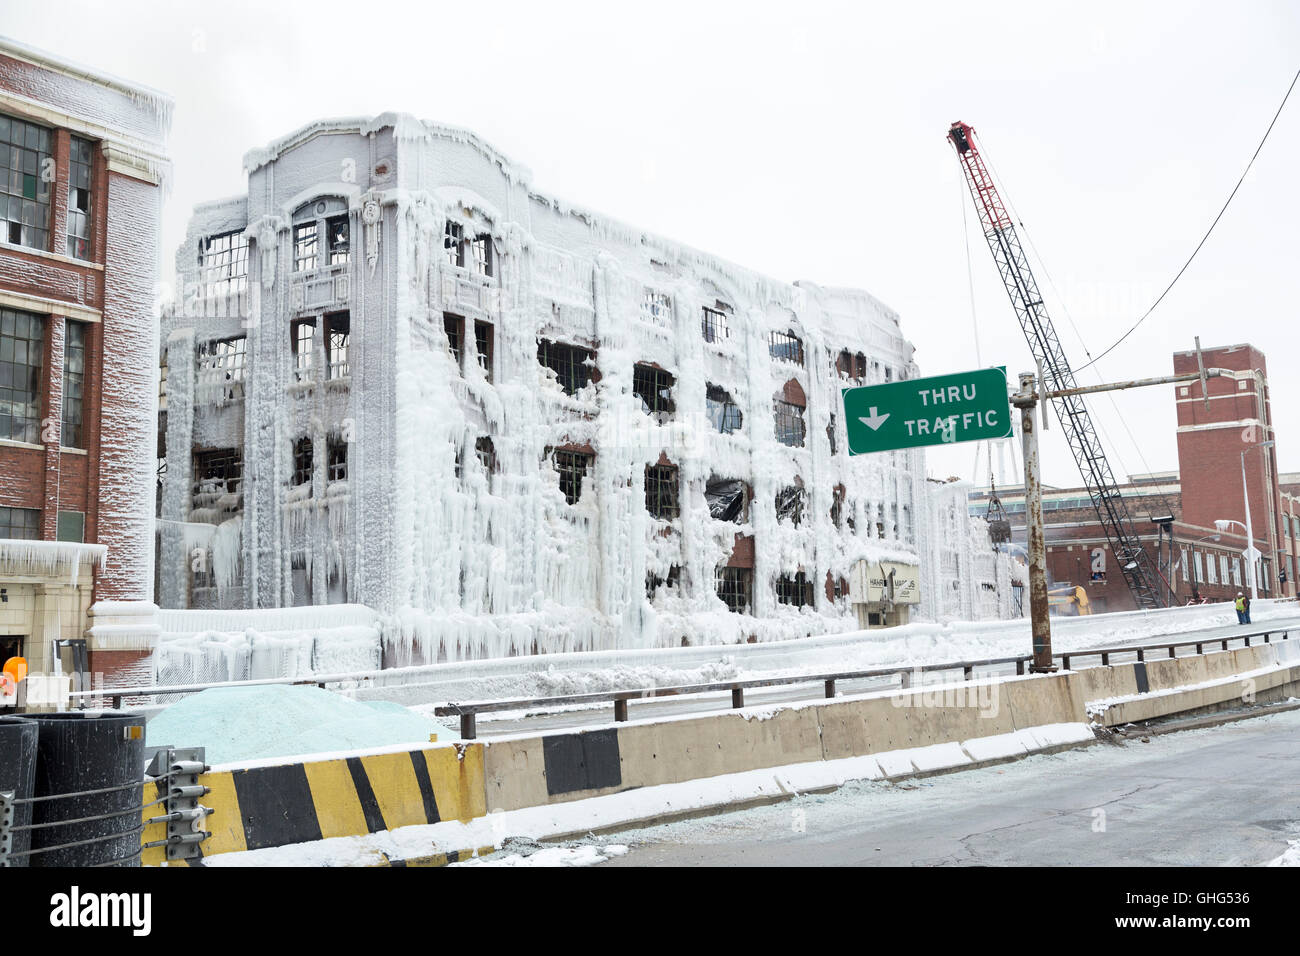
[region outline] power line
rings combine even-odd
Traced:
[[[1271,132],[1300,76],[1300,70],[1298,70],[1264,135],[1234,188],[1204,235],[1182,267],[1152,305],[1125,333],[1103,352],[1083,366],[1077,371],[1081,371],[1103,358],[1129,337],[1155,309],[1179,280],[1204,245],[1232,201],[1261,151]]]

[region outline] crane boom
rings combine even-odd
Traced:
[[[948,136],[957,153],[986,239],[1033,356],[1040,365],[1045,390],[1053,391],[1076,388],[1076,380],[1052,323],[1012,221],[974,141],[972,127],[960,121],[951,125]],[[1148,553],[1142,546],[1082,397],[1074,394],[1057,399],[1057,414],[1111,549],[1139,609],[1153,609],[1165,606]]]

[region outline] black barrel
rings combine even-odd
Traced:
[[[68,712],[27,715],[39,728],[32,824],[53,823],[58,825],[33,829],[31,867],[97,866],[139,866],[141,836],[144,769],[144,717],[123,713]],[[107,791],[49,800],[39,800],[45,796],[89,791]]]
[[[30,720],[12,716],[0,716],[0,791],[14,791],[15,803],[13,813],[13,827],[24,828],[30,824],[32,816],[32,805],[29,801],[33,794],[37,751],[38,725]],[[14,867],[28,867],[27,851],[30,845],[30,830],[16,828],[11,835],[9,866]]]

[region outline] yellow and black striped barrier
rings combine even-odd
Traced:
[[[356,836],[408,826],[451,820],[467,821],[486,814],[482,743],[433,745],[406,751],[338,757],[209,772],[197,781],[211,790],[200,802],[214,811],[203,823],[210,835],[200,846],[204,856],[314,841],[338,836]],[[145,849],[141,863],[158,866],[167,860],[163,847]],[[166,838],[166,824],[158,823],[146,827],[143,843]],[[146,785],[146,802],[154,798],[152,785]],[[156,807],[144,810],[146,820],[157,814]]]

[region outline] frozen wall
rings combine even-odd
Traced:
[[[933,518],[920,451],[848,458],[835,360],[842,350],[865,356],[867,382],[918,374],[895,314],[865,292],[781,282],[533,191],[528,173],[470,133],[389,114],[370,120],[321,121],[248,155],[249,197],[201,207],[177,261],[183,288],[201,238],[237,224],[249,239],[248,293],[234,308],[248,338],[247,370],[238,413],[172,365],[192,363],[197,342],[232,332],[203,302],[176,311],[163,330],[168,347],[168,458],[223,442],[238,443],[244,457],[241,511],[219,554],[220,530],[196,498],[185,462],[169,463],[165,502],[170,607],[189,602],[188,568],[173,558],[207,546],[206,559],[226,569],[216,590],[256,608],[351,600],[385,614],[386,661],[393,664],[538,652],[766,640],[856,628],[852,609],[828,587],[860,560],[922,563],[934,556],[918,546]],[[345,381],[300,380],[289,343],[293,321],[345,311],[350,315],[349,374]],[[296,211],[320,199],[347,209],[351,247],[347,264],[295,270],[291,224]],[[540,339],[594,352],[592,382],[569,395],[537,357]],[[309,484],[291,485],[294,442],[308,436],[317,450],[341,434],[348,446],[347,480],[332,482],[318,451]],[[645,469],[660,462],[676,466],[681,516],[658,519],[646,510]],[[576,503],[565,500],[549,451],[573,448],[595,454]],[[651,416],[634,390],[637,364],[672,375],[672,412]],[[716,567],[752,567],[750,613],[732,613],[714,589]],[[704,490],[713,478],[743,481],[750,493],[737,521],[712,517]],[[776,401],[804,401],[802,446],[777,441]],[[444,241],[450,227],[466,239],[488,237],[491,269],[476,268],[470,245],[459,263]],[[709,417],[708,386],[728,392],[742,426],[726,434]],[[802,572],[811,583],[808,606],[779,603],[776,581]],[[805,491],[802,522],[777,519],[776,493],[798,483]],[[773,354],[773,332],[799,336],[801,362]],[[726,334],[704,335],[705,308],[725,313]],[[963,590],[960,613],[983,614],[994,606]],[[447,315],[462,324],[457,356],[445,328]],[[480,357],[475,324],[489,328],[490,351]],[[480,461],[479,440],[490,439],[495,463]],[[647,578],[669,578],[674,583],[648,589]],[[936,598],[926,611],[947,613]]]

